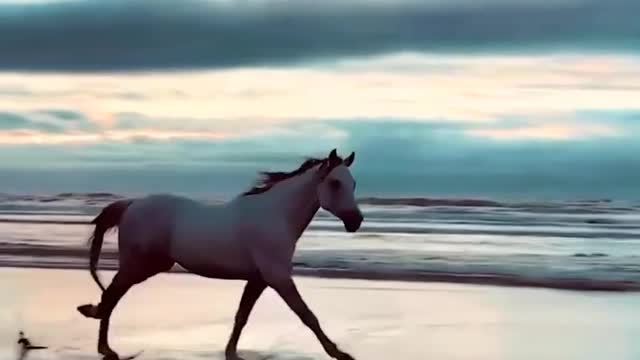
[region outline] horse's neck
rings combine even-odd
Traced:
[[[285,219],[296,240],[300,237],[318,211],[320,206],[317,194],[318,179],[315,175],[316,169],[311,169],[305,173],[296,177],[286,180],[276,186],[271,190],[265,193],[265,196],[269,196],[270,206],[274,207],[274,213],[280,212]]]

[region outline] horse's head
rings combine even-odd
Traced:
[[[353,153],[343,160],[339,157],[334,149],[320,169],[322,176],[322,180],[318,188],[318,198],[321,207],[340,219],[348,232],[354,232],[358,230],[363,220],[362,214],[356,202],[354,193],[355,191],[356,183],[350,172],[349,167],[353,162],[355,157],[355,153]]]

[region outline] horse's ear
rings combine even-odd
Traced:
[[[330,160],[335,160],[337,157],[337,150],[335,148],[330,152],[329,157]]]
[[[344,165],[348,167],[353,163],[355,156],[355,152],[353,152],[345,159],[344,160]]]

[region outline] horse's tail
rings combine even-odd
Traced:
[[[105,207],[91,222],[95,227],[92,235],[88,240],[90,247],[90,271],[91,275],[100,288],[105,292],[105,289],[100,280],[97,273],[97,266],[99,259],[104,238],[104,234],[109,230],[118,226],[123,215],[133,201],[131,200],[120,200],[112,203]]]

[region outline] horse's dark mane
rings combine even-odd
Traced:
[[[327,161],[329,159],[308,158],[296,169],[289,172],[261,172],[262,177],[255,186],[242,194],[243,196],[259,194],[263,193],[269,190],[278,183],[299,175],[314,167]]]

